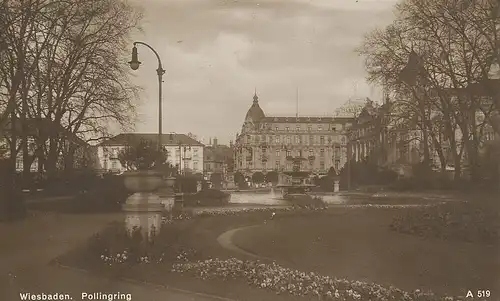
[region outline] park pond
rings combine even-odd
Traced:
[[[399,196],[395,194],[390,195],[381,193],[371,195],[357,194],[352,194],[348,195],[343,193],[311,193],[311,196],[316,196],[321,198],[327,205],[367,205],[371,204],[376,205],[406,205],[410,206],[415,205],[434,204],[441,201],[447,200],[447,198],[439,197],[411,195]],[[291,203],[283,198],[279,189],[272,189],[267,191],[228,191],[231,195],[230,204],[239,205],[256,205],[279,206],[287,206]]]

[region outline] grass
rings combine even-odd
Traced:
[[[223,216],[206,216],[177,221],[161,231],[159,243],[167,251],[183,249],[192,249],[198,251],[189,262],[212,258],[217,258],[223,261],[236,257],[245,260],[253,259],[222,248],[216,240],[219,235],[231,229],[254,225],[259,226],[238,231],[232,241],[243,249],[262,256],[275,259],[277,264],[284,267],[357,281],[372,282],[386,286],[394,286],[409,291],[419,288],[428,289],[440,294],[455,295],[466,295],[464,290],[499,289],[498,273],[500,266],[497,247],[427,238],[421,238],[391,231],[389,227],[394,218],[410,212],[415,209],[349,208],[334,207],[324,211],[292,211],[278,212],[272,221],[270,212],[256,212]],[[228,280],[216,279],[201,280],[185,274],[172,272],[172,266],[178,262],[173,253],[166,256],[167,260],[157,264],[126,264],[107,266],[100,258],[100,253],[87,243],[60,257],[56,260],[65,265],[81,268],[116,278],[127,278],[240,300],[304,300],[303,296],[277,295],[271,291],[250,287],[243,277]],[[107,234],[103,235],[104,240],[112,240],[116,233],[108,229]],[[404,203],[414,203],[411,199]]]
[[[303,300],[302,298],[287,296],[278,296],[271,292],[250,287],[245,281],[232,280],[228,290],[228,282],[213,280],[202,280],[170,271],[175,261],[167,260],[160,264],[146,264],[130,265],[126,264],[114,266],[105,265],[98,254],[93,250],[91,244],[86,243],[54,260],[60,264],[88,270],[115,278],[128,278],[202,293],[218,295],[224,297],[239,300],[284,300]],[[230,258],[235,256],[232,252],[222,248],[216,240],[220,234],[232,228],[261,223],[270,217],[270,212],[246,213],[244,219],[237,215],[200,217],[194,219],[178,221],[172,225],[167,225],[167,231],[162,230],[160,243],[170,249],[188,248],[198,250],[197,254],[193,260],[200,258]],[[112,228],[117,228],[116,224],[102,232],[110,239],[114,236]],[[284,212],[283,215],[293,215],[298,213],[292,212]]]
[[[392,285],[405,290],[428,289],[440,294],[455,295],[465,295],[468,289],[475,290],[485,288],[500,289],[498,278],[500,267],[498,247],[432,239],[424,239],[391,231],[388,226],[394,218],[403,212],[413,209],[343,209],[339,208],[321,214],[313,218],[285,218],[276,220],[261,226],[239,231],[233,238],[233,242],[242,249],[276,260],[279,264],[307,271],[314,271],[321,274],[387,285]]]

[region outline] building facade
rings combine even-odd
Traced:
[[[282,117],[266,116],[259,105],[258,96],[254,94],[253,103],[247,113],[240,133],[236,137],[234,147],[234,156],[235,170],[242,172],[247,176],[256,172],[261,172],[265,173],[272,170],[279,171],[292,171],[296,165],[298,170],[310,172],[314,174],[325,174],[332,166],[338,172],[347,161],[347,144],[345,132],[355,119],[351,116],[321,117],[297,117]]]
[[[24,124],[18,118],[13,127],[11,123],[7,124],[4,137],[0,137],[0,160],[5,160],[10,159],[12,146],[11,141],[12,134],[17,137],[16,146],[17,151],[15,161],[15,166],[16,172],[20,172],[24,170],[25,166],[31,172],[36,172],[45,173],[47,168],[43,162],[46,162],[47,153],[50,149],[50,137],[57,137],[57,152],[55,166],[57,170],[85,168],[93,166],[95,162],[94,149],[86,142],[73,133],[69,131],[60,124],[45,118],[39,119],[32,118],[25,120]],[[26,137],[26,147],[23,147],[23,137]]]
[[[204,146],[203,144],[184,134],[163,134],[162,139],[163,148],[168,152],[167,161],[173,165],[178,167],[180,174],[194,173],[203,173],[204,163]],[[118,159],[118,154],[128,146],[136,145],[143,139],[151,141],[153,144],[157,144],[158,134],[126,133],[127,134],[120,134],[105,141],[98,145],[97,153],[99,165],[99,169],[105,172],[110,172],[119,173],[126,170],[120,163]]]

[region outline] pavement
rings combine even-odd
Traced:
[[[120,297],[113,300],[128,300],[126,294],[130,294],[131,300],[163,301],[167,300],[184,301],[200,301],[229,300],[222,298],[143,283],[113,279],[98,276],[82,271],[49,264],[52,259],[72,249],[79,244],[85,243],[86,239],[103,228],[110,222],[123,219],[123,213],[85,215],[78,215],[43,213],[39,213],[24,220],[11,223],[0,223],[0,301],[15,301],[22,300],[19,293],[44,294],[48,295],[57,293],[66,294],[73,300],[92,300],[91,298],[82,298],[82,293],[97,294],[121,293]],[[112,300],[101,297],[93,300]],[[42,295],[40,300],[53,300],[43,299]]]

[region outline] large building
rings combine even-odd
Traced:
[[[295,165],[300,171],[308,171],[315,174],[325,174],[332,166],[338,172],[347,161],[345,130],[353,123],[354,117],[348,114],[344,116],[339,114],[335,117],[292,116],[284,117],[266,116],[259,104],[256,93],[253,98],[253,103],[247,113],[240,133],[236,135],[235,146],[235,169],[247,175],[257,172],[265,173],[272,170],[281,171],[292,171]]]
[[[162,134],[162,144],[168,154],[167,161],[178,167],[180,173],[203,173],[204,159],[204,145],[194,139],[183,134]],[[99,168],[104,171],[117,172],[122,172],[126,170],[120,163],[118,159],[118,153],[127,146],[137,145],[143,139],[148,140],[157,145],[158,138],[158,134],[149,133],[145,134],[139,133],[124,133],[111,138],[98,145],[97,155],[98,153]]]
[[[47,171],[47,166],[42,162],[46,162],[47,151],[50,149],[50,137],[57,137],[57,146],[58,148],[55,168],[58,170],[69,169],[75,169],[92,166],[94,162],[94,155],[92,147],[85,141],[59,124],[49,119],[43,118],[29,118],[23,123],[20,119],[16,119],[13,127],[11,123],[7,124],[4,137],[0,137],[0,160],[10,158],[11,148],[11,138],[13,134],[18,139],[16,145],[17,149],[15,167],[17,172],[23,171],[25,167],[31,172],[43,172]],[[26,148],[23,147],[22,138],[25,134],[27,143]],[[28,160],[25,165],[24,159]]]

